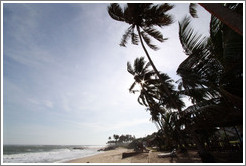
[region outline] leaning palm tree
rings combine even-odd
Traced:
[[[152,107],[151,111],[155,111],[157,113],[150,113],[154,116],[151,117],[157,121],[158,121],[158,118],[157,117],[159,113],[158,109],[154,109],[154,108],[156,105],[156,100],[158,100],[156,85],[155,73],[151,70],[148,69],[150,65],[149,62],[147,64],[143,57],[139,57],[141,58],[136,58],[133,65],[132,66],[130,62],[127,63],[127,71],[134,76],[134,81],[130,88],[129,87],[129,91],[133,93],[137,92],[141,93],[140,94],[138,98],[138,102],[142,105],[146,106],[147,107]],[[137,85],[139,85],[137,90],[136,87]],[[154,118],[152,117],[155,116]]]
[[[138,100],[140,104],[147,106],[151,104],[148,103],[157,103],[159,107],[163,107],[168,110],[175,109],[177,109],[175,104],[174,106],[170,101],[171,99],[175,99],[176,105],[177,103],[179,108],[185,107],[184,106],[184,104],[179,95],[175,89],[175,86],[173,85],[173,81],[167,74],[163,73],[161,73],[161,78],[166,81],[165,82],[164,84],[168,89],[170,93],[171,91],[171,95],[168,95],[163,88],[162,84],[160,83],[156,77],[155,73],[151,70],[148,69],[150,65],[150,64],[145,62],[144,57],[139,57],[141,58],[136,58],[134,62],[134,63],[133,67],[129,61],[127,64],[127,68],[128,72],[134,76],[134,82],[131,86],[129,90],[134,93],[136,92],[140,92],[139,100]],[[141,87],[137,90],[133,89],[137,84]]]
[[[120,5],[116,3],[108,5],[108,13],[114,20],[128,23],[130,26],[126,31],[122,38],[120,45],[125,47],[130,37],[132,44],[138,45],[139,40],[151,66],[161,82],[164,89],[167,94],[171,96],[171,92],[169,91],[168,87],[165,86],[165,82],[153,62],[145,46],[144,41],[151,49],[156,50],[159,48],[151,42],[151,37],[161,42],[162,42],[168,39],[164,38],[162,34],[155,27],[161,27],[169,25],[173,22],[172,16],[166,13],[166,12],[170,10],[174,7],[167,3],[159,5],[154,5],[151,3],[127,3],[126,7],[122,9]],[[175,105],[177,105],[174,99],[171,98],[171,102]],[[178,111],[181,111],[180,107]]]
[[[171,97],[177,99],[176,103],[178,103],[180,108],[184,106],[184,104],[180,98],[178,97],[173,85],[173,81],[167,74],[161,73],[161,75],[165,81],[165,86],[172,92],[170,97],[162,90],[164,89],[160,86],[160,82],[156,79],[156,75],[153,71],[148,69],[150,65],[149,62],[147,64],[143,57],[139,57],[141,58],[136,58],[132,66],[130,62],[127,63],[127,68],[128,72],[134,76],[134,82],[130,87],[129,91],[134,93],[139,92],[138,102],[142,105],[146,106],[151,115],[151,119],[158,124],[160,129],[166,133],[167,135],[174,135],[175,137],[174,139],[180,147],[182,140],[180,140],[181,136],[178,129],[178,125],[176,125],[176,128],[173,128],[170,121],[167,121],[166,115],[169,110],[177,108],[169,101]],[[169,130],[164,129],[164,125],[169,126]],[[137,84],[140,87],[136,90],[135,88]],[[172,132],[168,133],[165,132]]]
[[[134,92],[136,91],[132,89],[136,86],[134,85],[138,84],[142,86],[141,87],[143,90],[145,86],[153,81],[152,77],[154,77],[155,73],[151,70],[149,70],[150,63],[146,63],[146,60],[145,62],[144,57],[139,57],[141,58],[136,58],[134,62],[133,67],[130,62],[127,62],[127,71],[134,76],[134,82],[131,86],[129,90],[129,91]]]

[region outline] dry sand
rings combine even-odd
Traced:
[[[171,158],[173,157],[158,158],[158,156],[156,156],[162,152],[154,152],[150,151],[149,153],[142,153],[129,157],[122,159],[122,153],[127,152],[131,152],[133,151],[128,149],[122,148],[117,148],[117,149],[104,152],[101,153],[96,155],[68,161],[68,163],[201,163],[201,161],[196,151],[189,151],[188,154],[177,154],[177,157]]]

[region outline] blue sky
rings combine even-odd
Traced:
[[[133,62],[136,57],[145,56],[141,47],[128,44],[126,48],[119,46],[120,40],[128,25],[111,19],[107,12],[108,3],[65,3],[61,4],[3,3],[3,10],[3,123],[3,144],[105,144],[109,136],[116,134],[131,134],[141,138],[158,130],[150,120],[150,116],[143,106],[139,105],[137,101],[138,94],[130,94],[128,90],[133,81],[132,77],[126,70],[127,61]],[[178,21],[188,14],[188,4],[175,4],[174,8],[170,13],[174,14],[175,22],[170,26],[160,29],[164,36],[170,39],[163,43],[157,43],[161,50],[156,51],[148,50],[159,70],[166,73],[176,81],[179,77],[175,74],[177,67],[185,58],[178,37]],[[208,34],[209,14],[202,8],[198,6],[198,19],[193,20],[194,27],[202,33]]]

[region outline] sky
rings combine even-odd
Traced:
[[[47,144],[94,145],[104,145],[113,134],[130,134],[136,137],[143,137],[157,131],[155,124],[150,120],[151,116],[144,106],[140,105],[137,101],[138,94],[129,93],[129,89],[134,80],[131,74],[127,73],[127,61],[133,63],[134,59],[145,55],[140,45],[136,46],[129,43],[126,48],[118,46],[122,36],[129,25],[125,23],[115,21],[108,15],[107,10],[108,3],[3,3],[3,53],[2,57],[3,61],[3,107],[2,114],[3,144]],[[171,25],[161,29],[163,36],[169,39],[163,43],[156,43],[160,49],[158,51],[148,50],[158,70],[167,74],[176,82],[179,78],[176,74],[177,67],[186,57],[183,52],[178,36],[178,22],[189,13],[188,8],[189,4],[175,3],[175,7],[168,13],[173,14],[175,22]],[[197,31],[205,35],[209,34],[209,26],[210,14],[198,5],[198,18],[191,21]]]

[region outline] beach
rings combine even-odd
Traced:
[[[169,157],[159,158],[158,155],[162,152],[154,152],[152,151],[141,153],[136,154],[132,156],[128,157],[122,159],[122,153],[128,153],[133,152],[133,150],[124,148],[117,148],[117,149],[106,151],[92,156],[80,158],[68,161],[65,163],[201,163],[201,160],[197,153],[197,151],[190,151],[186,154],[181,153],[177,153],[177,156],[172,158],[173,157]]]

